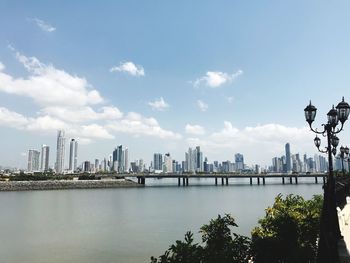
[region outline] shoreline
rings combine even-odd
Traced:
[[[129,180],[120,180],[115,180],[56,180],[34,181],[0,181],[0,192],[5,191],[21,191],[44,190],[54,190],[77,189],[87,189],[112,188],[135,187],[142,187],[144,186]]]

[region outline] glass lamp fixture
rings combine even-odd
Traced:
[[[348,118],[350,111],[350,107],[348,103],[344,101],[344,97],[343,97],[341,102],[336,106],[338,118],[341,123],[344,124],[344,123]]]

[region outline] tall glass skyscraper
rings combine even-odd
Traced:
[[[290,173],[292,169],[291,162],[290,144],[288,142],[285,146],[286,158],[286,172],[289,173]]]
[[[41,171],[43,171],[44,172],[49,170],[49,146],[45,145],[42,145],[41,154],[41,167],[40,165]]]
[[[59,130],[57,134],[57,142],[56,161],[56,173],[60,173],[59,174],[63,173],[64,169],[65,150],[65,131],[63,130]]]
[[[77,169],[77,160],[78,144],[77,140],[73,139],[71,139],[70,144],[69,162],[69,171],[72,172],[76,171]]]

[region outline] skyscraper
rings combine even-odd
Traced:
[[[288,142],[285,146],[286,158],[286,172],[289,173],[290,173],[292,169],[291,160],[290,144]]]
[[[57,136],[57,143],[56,162],[56,173],[60,173],[59,174],[63,173],[64,169],[65,150],[65,134],[64,130],[59,130]]]
[[[72,172],[76,171],[77,169],[77,159],[78,143],[75,139],[71,139],[70,144],[69,162],[69,171]]]
[[[172,159],[170,155],[170,153],[166,153],[164,156],[164,167],[163,172],[168,173],[169,173],[173,172],[172,165]]]
[[[41,154],[41,163],[40,168],[42,172],[48,171],[49,169],[49,146],[45,145],[42,145]]]
[[[124,153],[122,147],[122,145],[118,145],[113,152],[113,170],[117,172],[124,172]]]
[[[124,172],[129,172],[129,161],[128,148],[126,147],[124,151]]]
[[[236,167],[237,171],[240,171],[244,169],[244,158],[242,154],[238,153],[235,154],[235,159]]]
[[[40,152],[36,150],[29,150],[28,153],[28,162],[27,171],[30,172],[39,171],[39,166]]]
[[[162,158],[162,154],[160,153],[154,153],[153,160],[153,169],[156,171],[161,171],[162,169],[163,162]]]
[[[196,166],[196,171],[199,172],[203,172],[203,154],[200,150],[200,146],[197,146],[196,149],[196,162],[195,160]]]

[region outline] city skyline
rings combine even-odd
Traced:
[[[349,3],[308,2],[298,1],[282,4],[276,1],[258,3],[252,8],[248,3],[226,1],[198,4],[181,1],[174,3],[110,3],[105,5],[69,3],[19,3],[15,1],[0,2],[0,22],[8,26],[0,28],[0,131],[1,141],[0,166],[27,167],[27,149],[33,149],[44,143],[51,147],[51,162],[54,158],[56,131],[64,128],[66,137],[79,139],[79,150],[82,160],[93,160],[95,155],[101,156],[117,144],[129,145],[131,160],[143,157],[149,163],[154,152],[171,153],[171,158],[180,159],[185,149],[199,145],[210,160],[223,160],[240,151],[249,163],[270,164],[272,158],[281,153],[286,141],[291,142],[296,152],[312,154],[316,152],[312,142],[313,138],[304,120],[303,109],[310,98],[322,116],[345,95],[345,100],[350,81],[348,49],[350,42],[347,32]],[[350,145],[350,131],[346,125],[340,139],[342,145]],[[64,9],[64,18],[56,11]],[[88,23],[93,16],[95,23]],[[316,124],[324,121],[316,118]]]
[[[232,159],[228,158],[223,160],[208,160],[207,154],[202,152],[200,145],[193,148],[189,147],[184,153],[184,159],[176,159],[172,157],[170,153],[154,153],[152,161],[148,163],[142,158],[129,162],[129,149],[121,144],[115,147],[110,154],[106,153],[102,158],[95,157],[94,161],[88,160],[80,161],[78,166],[78,142],[75,138],[70,139],[70,143],[68,159],[68,165],[64,166],[65,160],[65,146],[66,140],[64,130],[57,130],[56,160],[55,165],[50,167],[49,162],[49,146],[43,144],[41,153],[33,148],[28,151],[27,166],[26,172],[45,172],[51,169],[57,173],[96,172],[113,172],[117,173],[142,172],[146,171],[153,173],[180,173],[185,172],[194,173],[231,172],[253,172],[258,173],[265,172],[280,173],[303,172],[323,172],[327,170],[327,162],[326,157],[315,153],[313,157],[308,157],[305,152],[302,161],[300,153],[291,153],[290,142],[285,144],[285,154],[280,157],[272,157],[272,165],[262,165],[258,163],[248,164],[244,162],[244,155],[240,153],[235,153]],[[334,167],[339,170],[341,162],[338,155],[334,160]]]

